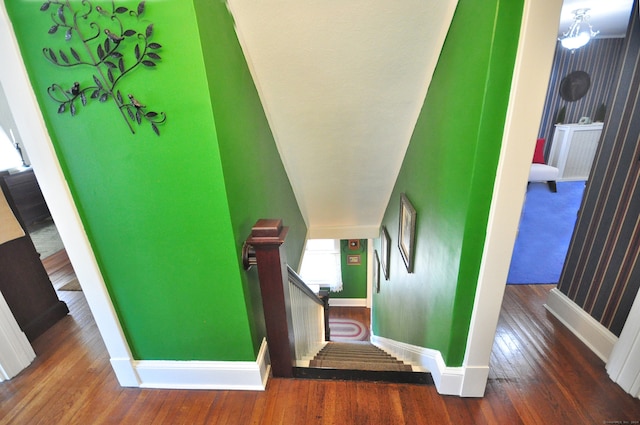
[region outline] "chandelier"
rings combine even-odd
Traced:
[[[577,9],[572,12],[574,15],[574,20],[568,30],[558,39],[563,47],[572,50],[572,51],[586,45],[591,39],[599,33],[599,31],[594,32],[589,22],[590,17],[588,13],[590,9],[588,8],[581,9]]]

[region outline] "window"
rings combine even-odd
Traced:
[[[317,293],[322,288],[328,288],[334,292],[338,292],[342,290],[341,256],[340,245],[340,240],[326,239],[313,239],[307,241],[302,263],[300,275],[307,285]]]

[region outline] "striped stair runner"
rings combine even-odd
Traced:
[[[314,359],[310,361],[309,367],[355,370],[386,371],[412,371],[412,367],[398,360],[379,348],[368,342],[363,341],[361,342],[330,342],[318,353]]]
[[[356,341],[352,342],[329,342],[310,362],[308,367],[294,367],[294,376],[298,378],[313,379],[346,380],[373,381],[379,381],[400,383],[433,384],[431,374],[426,372],[414,372],[411,366],[400,361],[367,341]]]

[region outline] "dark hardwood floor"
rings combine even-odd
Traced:
[[[492,355],[490,378],[484,398],[470,399],[439,395],[433,385],[387,384],[366,382],[270,379],[266,391],[199,391],[120,388],[112,371],[107,353],[88,308],[82,292],[59,291],[59,297],[69,305],[71,313],[33,343],[38,356],[34,363],[11,381],[0,383],[0,424],[337,424],[576,424],[633,423],[640,420],[640,401],[626,394],[607,377],[603,363],[542,307],[551,286],[508,286]]]
[[[42,262],[55,289],[58,289],[77,277],[76,276],[65,249],[63,249],[43,259]]]

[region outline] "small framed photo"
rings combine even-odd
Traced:
[[[413,259],[415,244],[416,211],[416,210],[404,193],[401,194],[398,240],[398,245],[402,258],[409,273],[412,273],[414,268]]]
[[[382,270],[386,280],[389,280],[389,276],[390,252],[389,248],[390,246],[390,237],[387,230],[385,226],[382,226],[380,235],[381,257],[381,264]]]
[[[374,250],[374,254],[373,275],[373,286],[376,293],[380,293],[380,262],[377,250]]]
[[[350,250],[359,250],[360,248],[360,240],[358,239],[352,239],[348,240],[348,246]]]
[[[361,256],[359,255],[347,255],[347,265],[361,265]]]

